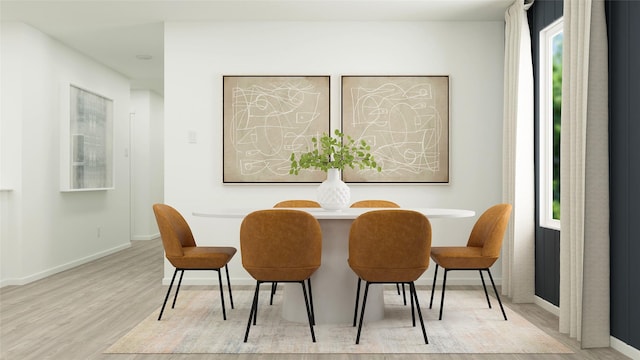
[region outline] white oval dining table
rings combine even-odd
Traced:
[[[313,215],[320,223],[322,234],[322,258],[320,267],[311,278],[315,316],[316,323],[349,323],[353,322],[357,282],[357,277],[347,264],[349,232],[352,221],[360,215],[368,211],[379,210],[383,208],[349,208],[337,211],[331,211],[320,208],[289,208],[305,211]],[[308,322],[301,287],[297,284],[285,283],[282,304],[282,315],[284,319],[296,322]],[[369,290],[365,320],[370,321],[381,320],[384,316],[384,302],[382,286],[372,286]],[[252,208],[213,208],[195,211],[191,214],[201,217],[242,219],[251,212],[264,209]],[[412,210],[420,212],[430,219],[439,218],[460,218],[476,216],[473,210],[438,208],[399,208],[403,210]],[[383,210],[395,210],[390,207]],[[287,208],[272,208],[276,210]]]

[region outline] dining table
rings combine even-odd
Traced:
[[[315,320],[317,324],[334,323],[352,323],[354,315],[357,283],[358,278],[348,265],[349,233],[352,221],[365,212],[376,210],[411,210],[423,213],[428,219],[443,218],[462,218],[475,216],[474,210],[443,208],[348,208],[340,210],[326,210],[322,208],[288,208],[307,212],[318,220],[322,233],[322,243],[321,266],[311,277]],[[296,284],[284,283],[284,290],[282,298],[282,317],[288,321],[299,322],[308,322],[305,304],[301,287]],[[369,288],[365,321],[376,321],[384,318],[384,301],[383,286],[373,286]],[[208,208],[194,211],[193,215],[199,217],[238,219],[242,219],[251,212],[266,208]],[[275,210],[281,210],[286,208],[268,208]]]

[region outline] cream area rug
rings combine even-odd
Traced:
[[[412,326],[410,305],[404,306],[401,297],[393,290],[385,291],[385,318],[381,320],[364,324],[359,345],[354,345],[357,329],[349,324],[319,324],[314,326],[317,342],[312,342],[308,323],[294,323],[281,319],[281,298],[276,294],[273,305],[269,305],[269,291],[261,291],[257,325],[251,327],[248,342],[243,343],[253,291],[247,290],[237,290],[233,292],[235,309],[231,310],[227,302],[227,320],[223,322],[218,290],[181,291],[175,309],[170,309],[171,298],[161,321],[157,321],[159,308],[108,349],[106,353],[356,353],[571,353],[571,350],[505,306],[509,321],[504,321],[496,300],[492,298],[493,309],[489,309],[482,291],[449,290],[446,294],[443,321],[438,320],[439,301],[434,300],[434,309],[428,309],[430,291],[418,291],[429,343],[425,345],[416,313],[416,327]]]

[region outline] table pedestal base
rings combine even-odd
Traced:
[[[322,265],[311,278],[316,324],[337,323],[352,323],[354,315],[357,281],[357,277],[348,264],[348,235],[352,220],[348,219],[320,219],[320,223],[323,236],[322,251]],[[285,283],[283,296],[282,315],[284,319],[296,322],[308,322],[301,284],[291,283]],[[365,317],[365,321],[374,321],[382,319],[384,315],[383,285],[371,285],[369,289]],[[360,305],[363,299],[365,284],[363,280],[361,287]],[[360,316],[361,306],[358,312],[358,317]]]

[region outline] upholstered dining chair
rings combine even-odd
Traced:
[[[302,287],[312,340],[316,341],[313,327],[314,323],[314,317],[305,283],[321,265],[322,235],[319,222],[310,214],[301,210],[289,209],[268,209],[255,211],[247,215],[242,221],[240,231],[240,242],[243,268],[256,280],[256,286],[244,340],[247,343],[251,323],[256,326],[257,316],[259,288],[262,283],[285,282],[300,283]]]
[[[400,205],[392,201],[384,200],[373,199],[371,200],[362,200],[354,202],[350,207],[353,208],[400,208]]]
[[[477,270],[481,278],[486,299],[490,308],[492,308],[482,272],[487,271],[505,321],[507,318],[492,276],[489,268],[496,262],[499,257],[504,236],[510,217],[512,208],[511,204],[497,204],[486,210],[478,219],[472,229],[466,246],[448,247],[432,247],[431,252],[431,257],[436,264],[429,308],[432,308],[435,287],[438,268],[441,267],[445,270],[444,274],[439,315],[439,320],[442,320],[447,272],[454,270]]]
[[[284,200],[279,202],[274,205],[274,208],[318,208],[322,206],[316,201],[303,199],[292,199],[290,200]]]
[[[387,200],[375,199],[371,199],[367,200],[362,200],[354,202],[350,207],[353,208],[400,208],[400,205],[392,201]],[[406,293],[404,285],[402,287],[403,304],[406,305]],[[396,289],[399,296],[401,294],[400,289],[400,284],[396,284]]]
[[[284,200],[279,202],[274,205],[274,208],[319,208],[322,206],[317,202],[312,200],[300,199],[293,199],[289,200]],[[278,282],[272,283],[270,299],[270,305],[272,305],[274,296],[276,294]],[[309,284],[309,291],[311,291],[310,278],[308,282]],[[313,303],[310,304],[313,310]]]
[[[371,284],[409,284],[413,325],[415,326],[414,303],[418,313],[425,343],[429,344],[414,282],[428,269],[431,244],[431,226],[429,220],[421,213],[410,210],[372,210],[357,217],[351,225],[349,237],[349,253],[348,264],[358,277],[353,326],[355,326],[357,318],[361,281],[365,280],[365,287],[356,340],[358,345],[365,314],[368,291]]]
[[[231,247],[203,246],[197,245],[189,225],[180,213],[171,206],[164,204],[154,204],[153,209],[160,232],[166,258],[175,268],[174,273],[163,303],[158,319],[161,319],[177,273],[181,272],[174,297],[172,309],[175,305],[185,270],[212,270],[217,272],[218,276],[223,317],[226,321],[226,314],[221,273],[221,269],[225,267],[231,307],[233,310],[234,306],[228,269],[228,264],[238,249]]]

